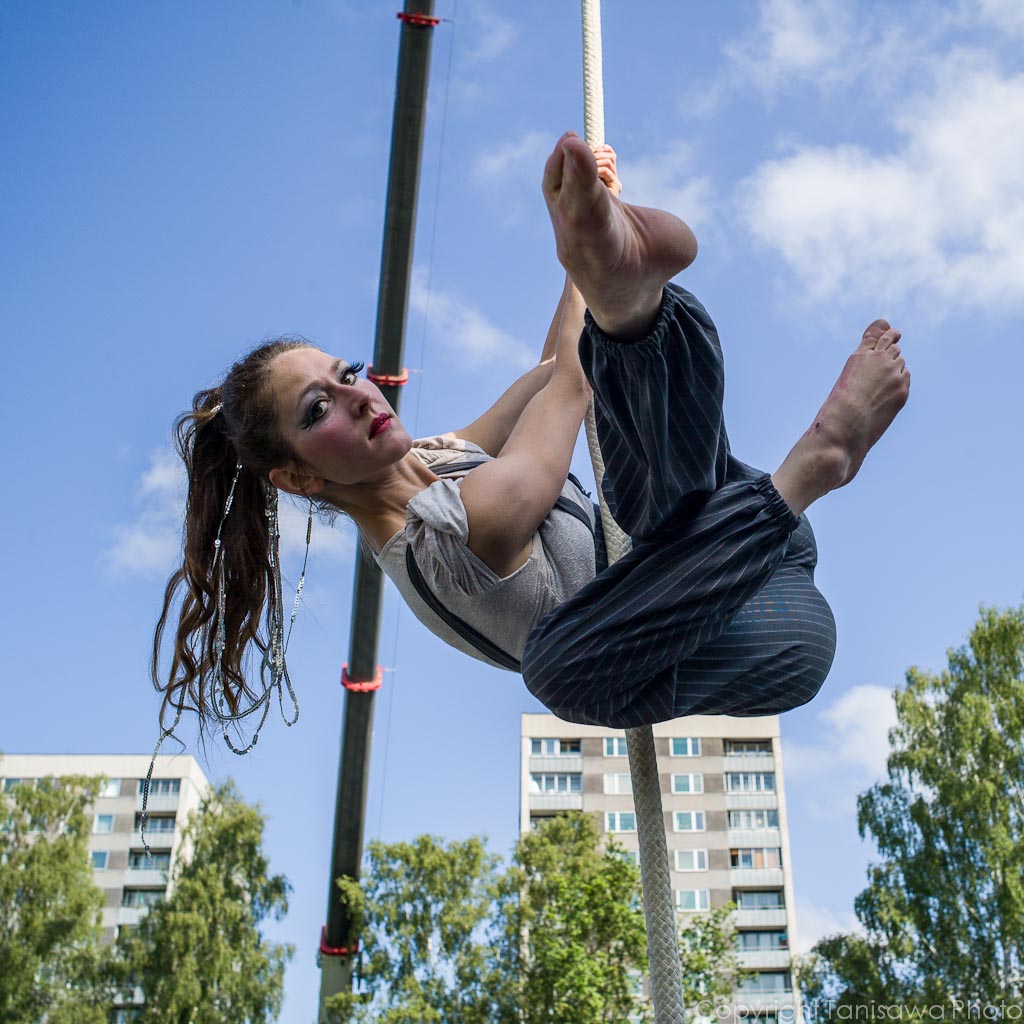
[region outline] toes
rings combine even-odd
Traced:
[[[560,191],[564,175],[565,157],[564,144],[576,134],[571,132],[566,132],[560,137],[553,151],[546,162],[542,180],[542,189],[545,196],[553,199]]]
[[[877,347],[878,340],[890,329],[889,323],[883,319],[878,319],[871,324],[864,332],[862,339],[862,344],[866,347],[872,348]]]
[[[901,333],[898,329],[892,328],[888,328],[878,339],[875,346],[880,351],[889,349],[893,346],[897,344],[901,337]]]

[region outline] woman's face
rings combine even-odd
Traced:
[[[375,384],[358,376],[349,364],[314,348],[298,348],[279,354],[271,365],[271,378],[281,430],[307,471],[335,484],[350,485],[372,481],[401,459],[411,448],[411,438]]]

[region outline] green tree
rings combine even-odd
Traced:
[[[519,840],[510,865],[502,872],[479,838],[447,844],[433,836],[422,836],[410,843],[371,844],[362,886],[349,880],[339,883],[363,943],[357,970],[357,993],[335,996],[328,1005],[331,1024],[599,1024],[646,1019],[650,1005],[636,999],[636,980],[647,968],[645,930],[639,900],[639,871],[613,842],[608,842],[591,815],[571,814],[557,817]],[[733,933],[725,922],[730,907],[697,917],[684,933],[683,963],[690,994],[714,999],[731,991],[735,958]]]
[[[265,820],[261,810],[242,801],[231,782],[213,790],[189,818],[182,837],[183,856],[174,871],[170,896],[153,906],[137,927],[123,934],[120,944],[124,987],[140,987],[146,1001],[137,1018],[139,1024],[255,1024],[275,1020],[281,1006],[284,967],[293,948],[268,942],[259,928],[267,918],[281,919],[287,911],[288,881],[281,875],[269,875],[269,862],[262,848]]]
[[[358,970],[361,994],[335,996],[328,1006],[331,1020],[391,1024],[438,1024],[454,1020],[464,1024],[490,1024],[491,1000],[501,998],[491,987],[488,948],[481,933],[493,915],[497,886],[497,858],[487,853],[480,838],[446,844],[435,836],[423,835],[408,843],[369,843],[366,869],[362,887],[351,881],[342,884],[342,895],[354,912],[362,946]]]
[[[18,784],[0,799],[0,1024],[24,1024],[45,1018],[52,1023],[105,1024],[110,1003],[105,985],[106,952],[100,947],[102,892],[94,885],[87,847],[92,821],[90,810],[104,779],[71,776]]]
[[[682,969],[684,1006],[695,1017],[694,1008],[709,1009],[700,1016],[714,1017],[713,1008],[730,1004],[736,985],[749,973],[739,966],[735,927],[730,919],[736,905],[730,902],[705,913],[694,914],[682,930],[680,936],[680,953]]]
[[[622,1022],[636,1007],[636,975],[646,969],[646,935],[639,900],[639,872],[614,844],[606,844],[593,815],[573,814],[556,817],[520,839],[502,885],[499,904],[502,923],[502,963],[512,966],[512,976],[504,988],[512,993],[511,1014],[518,1008],[524,1021],[553,1024],[596,1024],[607,1021]]]
[[[937,675],[911,668],[904,688],[895,693],[898,724],[891,732],[886,782],[876,784],[858,799],[859,833],[872,838],[881,858],[869,868],[867,888],[856,898],[855,909],[866,935],[829,937],[815,947],[815,957],[801,970],[805,995],[853,1004],[875,1001],[955,1005],[950,1000],[988,1004],[1019,1000],[1024,953],[1024,609],[983,609],[964,646],[948,652],[948,668]]]

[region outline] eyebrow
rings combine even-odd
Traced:
[[[307,396],[312,392],[318,390],[321,386],[320,381],[313,381],[305,387],[298,397],[296,405],[300,418],[302,417],[302,407],[304,406]],[[334,360],[331,365],[329,372],[331,376],[336,377],[341,367],[346,364],[344,360],[339,358]]]

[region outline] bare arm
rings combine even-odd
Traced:
[[[575,331],[577,341],[583,327],[584,302],[567,275],[562,293],[546,337],[539,365],[518,379],[489,410],[466,427],[453,432],[454,436],[475,443],[490,455],[497,456],[503,448],[528,404],[550,380],[553,369],[553,360],[561,333]],[[621,192],[622,185],[617,175],[617,159],[613,148],[606,144],[593,148],[600,178],[616,196]]]
[[[515,381],[487,411],[467,426],[453,432],[454,436],[476,444],[490,455],[498,455],[530,400],[548,383],[552,375],[557,341],[567,309],[571,307],[572,321],[567,325],[571,328],[576,323],[577,340],[584,324],[582,300],[567,276],[564,286],[544,343],[539,364]]]
[[[460,488],[469,523],[469,549],[501,577],[520,567],[530,555],[533,535],[551,510],[565,482],[590,391],[579,360],[578,343],[584,308],[582,298],[574,286],[570,286],[556,340],[554,365],[548,383],[528,401],[495,460],[481,465],[466,476]]]

